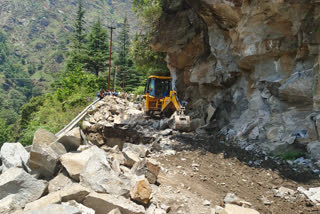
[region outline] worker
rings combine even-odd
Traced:
[[[99,95],[97,95],[100,100],[104,98],[104,90],[102,89],[101,88],[100,93],[97,94]]]

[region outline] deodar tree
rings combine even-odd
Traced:
[[[88,36],[86,50],[87,48],[87,57],[85,65],[85,68],[89,71],[93,73],[97,76],[98,76],[100,72],[105,72],[107,69],[108,64],[107,63],[109,56],[108,34],[107,30],[102,26],[101,20],[99,17],[98,20],[94,23],[92,28]]]

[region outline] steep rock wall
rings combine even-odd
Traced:
[[[273,153],[286,152],[292,149],[305,151],[320,147],[320,143],[313,143],[319,140],[317,112],[320,108],[320,85],[318,81],[319,66],[318,61],[320,38],[320,1],[300,0],[296,1],[292,0],[163,0],[163,13],[159,21],[158,33],[153,42],[153,48],[158,51],[167,52],[167,62],[171,73],[177,75],[177,89],[184,99],[189,101],[189,113],[199,125],[206,125],[205,130],[212,134],[219,133],[227,139],[232,139],[246,146],[253,144],[262,149]],[[207,109],[217,109],[213,117],[209,119]]]

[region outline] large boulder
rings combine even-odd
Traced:
[[[65,135],[60,138],[59,137],[59,142],[63,144],[68,152],[72,151],[76,151],[78,147],[82,144],[81,130],[78,126],[70,131]]]
[[[3,171],[7,170],[6,169],[14,167],[19,168],[23,168],[28,171],[29,171],[28,166],[27,168],[27,163],[29,159],[30,155],[20,143],[6,143],[2,145],[1,149],[0,154],[3,164]]]
[[[42,180],[38,180],[31,175],[27,173],[21,168],[10,168],[0,175],[0,213],[8,213],[13,210],[23,208],[27,203],[31,202],[40,198],[46,189],[47,185],[47,182]]]
[[[95,210],[96,214],[104,214],[109,212],[117,208],[120,210],[121,214],[143,214],[145,213],[145,209],[143,206],[135,204],[135,203],[121,196],[116,196],[108,194],[96,193],[90,193],[86,198],[83,203],[85,206],[91,208]]]
[[[57,142],[57,137],[53,134],[43,129],[39,129],[35,133],[31,150],[30,154],[30,158],[28,163],[30,168],[36,171],[46,178],[50,178],[56,173],[59,160],[60,156],[66,153],[66,149],[61,143]]]
[[[66,169],[70,176],[72,178],[77,181],[81,180],[80,179],[79,176],[81,175],[80,174],[86,166],[89,159],[94,156],[96,155],[105,156],[105,154],[102,150],[95,146],[92,146],[92,147],[79,153],[69,153],[65,154],[60,157],[61,163],[65,169]]]
[[[56,192],[51,193],[41,198],[25,205],[24,211],[30,211],[38,209],[42,207],[44,207],[54,203],[67,202],[73,200],[79,203],[82,203],[85,198],[90,192],[90,190],[84,187],[79,184],[74,184],[61,190]]]
[[[101,192],[106,193],[128,196],[129,191],[130,187],[130,181],[127,177],[120,175],[112,169],[107,160],[104,154],[100,154],[96,153],[95,156],[91,157],[88,162],[86,166],[80,174],[80,183],[85,186],[97,192]]]

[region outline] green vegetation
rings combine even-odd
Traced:
[[[102,27],[102,23],[99,17],[98,20],[94,23],[92,28],[91,31],[88,36],[88,40],[86,50],[86,56],[85,65],[84,67],[89,71],[93,73],[97,76],[98,76],[100,72],[102,72],[106,71],[107,66],[107,62],[109,58],[109,57],[108,34],[106,29]]]
[[[137,68],[138,71],[142,71],[145,75],[145,76],[154,75],[170,75],[165,59],[166,55],[165,53],[154,52],[151,47],[151,42],[152,38],[150,34],[145,34],[141,35],[136,35],[136,37],[134,41],[130,51],[134,61],[135,61]]]
[[[55,80],[51,87],[54,92],[33,98],[21,108],[22,112],[18,127],[19,130],[16,136],[23,145],[27,145],[31,143],[35,131],[40,128],[44,128],[54,133],[56,133],[72,120],[86,106],[90,103],[98,90],[106,87],[106,80],[102,75],[98,75],[106,70],[107,66],[106,62],[108,57],[108,41],[107,30],[102,27],[100,18],[93,25],[89,33],[85,34],[85,28],[83,28],[84,18],[85,13],[82,8],[82,3],[80,0],[77,13],[77,18],[74,24],[74,33],[72,42],[72,46],[68,54],[68,59],[65,73]]]
[[[160,0],[133,0],[133,10],[140,19],[141,22],[144,27],[152,31],[154,31],[160,18],[162,11],[162,1]]]
[[[11,132],[10,131],[7,125],[6,121],[0,118],[0,147],[2,143],[8,141],[8,139],[10,139]]]
[[[124,91],[130,92],[134,91],[137,87],[144,85],[146,77],[145,73],[142,72],[136,68],[136,63],[135,65],[134,60],[129,50],[131,46],[129,31],[130,26],[129,26],[128,22],[127,17],[125,17],[122,24],[121,29],[121,31],[119,37],[119,42],[118,47],[117,58],[115,61],[116,66],[118,67],[118,72],[115,74],[117,75],[116,80],[116,85],[121,87]]]
[[[10,128],[12,128],[14,123],[16,123],[19,117],[20,107],[30,99],[33,93],[36,93],[33,89],[34,85],[27,70],[25,70],[23,65],[25,62],[14,54],[12,49],[8,48],[10,47],[7,40],[7,36],[2,32],[0,32],[0,144],[11,139]]]
[[[79,7],[78,0],[47,1],[1,0],[1,8],[8,12],[1,14],[0,31],[4,31],[8,37],[8,41],[11,41],[10,47],[14,50],[14,54],[24,59],[26,63],[22,66],[25,71],[29,65],[30,75],[36,74],[31,78],[37,87],[36,92],[46,93],[51,92],[50,84],[56,79],[56,76],[64,70],[70,56],[67,56],[75,38],[75,34],[80,29],[73,27],[79,17],[77,13]],[[132,5],[132,0],[96,0],[94,1],[82,0],[81,10],[86,12],[81,15],[86,17],[80,25],[84,31],[82,32],[85,37],[93,23],[97,21],[97,17],[100,16],[103,27],[111,25],[118,27],[127,14],[131,25],[130,34],[134,34],[137,24],[136,17],[131,9]],[[118,32],[116,29],[114,37],[117,38]],[[34,94],[39,96],[39,93]]]
[[[38,16],[30,22],[32,26],[28,35],[29,41],[28,45],[34,47],[33,52],[27,49],[23,60],[9,48],[7,37],[0,32],[0,145],[4,142],[9,141],[19,141],[25,145],[31,144],[34,132],[39,128],[44,128],[54,133],[58,131],[68,123],[93,100],[98,90],[102,88],[107,89],[107,78],[109,51],[109,34],[105,26],[112,23],[107,23],[98,17],[97,13],[88,13],[82,8],[87,8],[81,0],[79,0],[75,15],[71,37],[66,37],[65,29],[61,29],[59,21],[51,22],[47,11],[41,11]],[[146,28],[145,34],[137,34],[133,40],[127,16],[121,12],[123,19],[115,15],[117,10],[129,2],[124,1],[115,8],[111,2],[107,6],[112,18],[118,22],[119,35],[115,30],[115,39],[113,51],[113,65],[111,78],[112,88],[142,95],[147,76],[152,74],[163,75],[169,75],[165,60],[165,54],[153,52],[150,45],[155,24],[161,14],[161,0],[148,0],[140,1],[134,0],[134,10]],[[63,14],[64,18],[60,20],[67,28],[70,18]],[[39,9],[39,5],[35,4],[34,7]],[[119,67],[116,74],[115,67]]]
[[[296,160],[296,159],[304,156],[305,152],[304,152],[300,150],[291,150],[293,151],[289,151],[282,154],[277,155],[277,157],[278,157],[285,160]]]
[[[139,18],[140,21],[145,29],[145,33],[137,34],[136,35],[131,48],[130,52],[132,57],[135,62],[138,71],[141,71],[147,76],[152,74],[157,75],[168,75],[170,74],[165,60],[166,54],[153,51],[151,47],[151,42],[155,33],[156,27],[161,16],[162,10],[161,0],[134,0],[133,3],[134,6],[133,9]]]
[[[22,113],[20,122],[21,130],[19,136],[19,141],[25,145],[27,145],[31,143],[35,131],[40,128],[44,128],[54,133],[58,132],[61,129],[67,124],[92,101],[103,80],[78,68],[74,71],[67,72],[64,78],[61,80],[59,88],[53,93],[44,95],[34,98],[27,104],[22,107]]]

